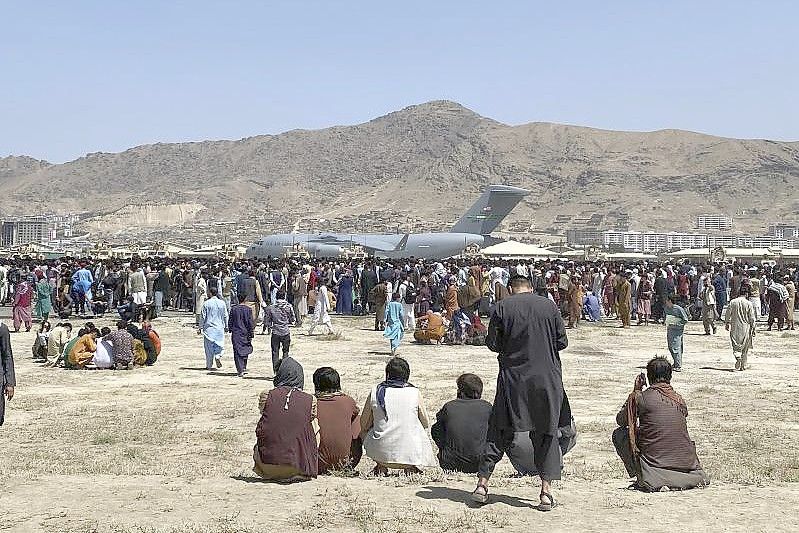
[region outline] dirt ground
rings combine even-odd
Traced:
[[[689,403],[689,426],[703,464],[714,480],[709,488],[683,492],[644,494],[627,490],[628,481],[609,441],[616,413],[648,358],[666,352],[663,326],[636,327],[622,332],[614,321],[569,330],[570,347],[562,353],[565,384],[578,426],[578,445],[565,459],[564,479],[553,487],[560,506],[550,514],[536,511],[538,489],[536,479],[513,477],[509,462],[503,461],[493,479],[491,504],[476,509],[467,502],[475,481],[472,476],[432,470],[416,476],[375,479],[367,475],[374,464],[365,457],[355,478],[325,477],[301,484],[283,485],[259,482],[250,471],[259,392],[272,385],[267,336],[258,336],[247,379],[236,378],[228,346],[222,372],[210,373],[204,369],[203,345],[188,314],[154,321],[165,345],[157,366],[126,372],[45,369],[31,362],[32,333],[12,334],[19,384],[0,434],[0,531],[151,533],[309,531],[413,532],[418,531],[612,531],[637,525],[651,531],[799,531],[799,405],[799,333],[759,331],[749,372],[731,372],[734,362],[723,327],[716,336],[702,336],[701,323],[690,323],[685,340],[685,369],[673,382]],[[304,330],[294,330],[292,352],[305,368],[307,390],[315,367],[331,364],[341,372],[343,389],[362,404],[371,386],[382,380],[389,344],[371,328],[371,319],[333,316],[343,338],[307,337]],[[497,365],[495,356],[483,347],[418,346],[406,338],[400,352],[411,363],[411,381],[422,390],[431,415],[455,394],[455,378],[462,372],[476,372],[486,383],[485,398],[493,399]],[[96,320],[97,325],[111,325],[112,319]]]

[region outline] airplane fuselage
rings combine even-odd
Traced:
[[[433,233],[407,234],[407,242],[401,243],[406,234],[337,234],[333,233],[315,234],[298,234],[278,234],[264,237],[258,240],[247,249],[246,257],[251,258],[282,257],[291,252],[294,246],[298,245],[312,257],[338,257],[344,255],[353,246],[360,246],[370,255],[383,258],[403,258],[407,257],[432,258],[445,258],[457,255],[470,245],[483,246],[484,236],[465,233]]]
[[[362,251],[371,256],[386,258],[446,258],[458,255],[473,244],[482,248],[486,236],[492,232],[529,191],[508,185],[492,185],[487,187],[473,205],[455,224],[450,232],[441,233],[391,234],[345,234],[329,233],[307,234],[279,234],[261,238],[246,250],[246,258],[275,258],[304,253],[314,257],[331,257],[351,256]]]

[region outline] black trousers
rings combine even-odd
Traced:
[[[291,340],[290,334],[282,335],[271,334],[271,351],[273,367],[274,372],[276,372],[280,362],[280,352],[282,346],[282,353],[283,357],[288,357]]]
[[[248,355],[241,355],[234,350],[234,363],[238,374],[240,374],[246,371],[248,359]]]
[[[534,463],[541,478],[548,481],[561,479],[562,463],[561,450],[557,436],[541,434],[534,431],[529,432],[534,452]],[[493,472],[497,463],[502,459],[507,449],[512,445],[515,431],[509,427],[495,431],[490,429],[484,452],[480,462],[479,471],[479,476],[489,478]]]

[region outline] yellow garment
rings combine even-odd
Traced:
[[[446,332],[446,329],[443,324],[443,320],[441,316],[433,314],[418,320],[419,328],[414,331],[414,339],[419,342],[439,341],[442,340]]]
[[[419,342],[439,341],[442,340],[445,334],[445,329],[443,326],[439,326],[439,327],[431,329],[428,328],[424,329],[418,329],[414,331],[414,339]]]
[[[134,339],[132,344],[134,357],[133,356],[133,361],[134,365],[141,366],[145,366],[147,358],[147,354],[143,344],[140,340]]]
[[[91,334],[81,336],[73,347],[68,356],[69,363],[76,368],[84,368],[93,358],[97,348],[94,338]]]
[[[454,285],[450,285],[450,286],[445,294],[444,300],[445,302],[445,309],[447,318],[451,320],[454,313],[459,307],[457,300],[457,296],[458,292],[456,287]]]
[[[622,323],[622,325],[626,327],[630,325],[631,307],[631,286],[628,280],[622,277],[622,282],[617,285],[616,293],[618,304],[618,315]]]

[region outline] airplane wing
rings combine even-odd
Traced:
[[[358,236],[354,237],[353,241],[361,246],[371,252],[378,252],[401,251],[405,249],[410,234],[405,234],[397,244],[377,238],[364,236]]]
[[[409,234],[405,234],[397,244],[377,238],[374,236],[352,234],[354,235],[336,234],[323,234],[310,238],[308,242],[329,245],[336,245],[346,247],[352,244],[356,244],[371,252],[380,251],[384,252],[391,251],[399,251],[404,250],[408,240]]]
[[[309,238],[308,242],[323,244],[339,245],[346,246],[351,242],[349,237],[344,235],[330,234],[322,234]]]

